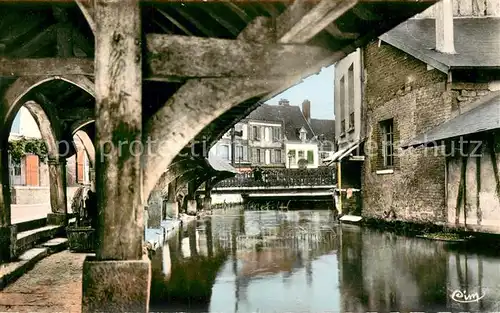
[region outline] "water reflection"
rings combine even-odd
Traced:
[[[333,215],[327,211],[261,212],[242,212],[236,209],[189,225],[176,237],[169,241],[153,259],[152,311],[185,310],[211,312],[358,312],[375,311],[379,312],[442,311],[498,311],[500,302],[500,259],[467,252],[453,251],[442,243],[421,239],[400,237],[393,234],[345,226],[334,226]]]

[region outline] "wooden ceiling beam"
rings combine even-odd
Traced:
[[[52,25],[47,28],[38,34],[30,40],[15,50],[7,53],[13,57],[23,58],[28,57],[34,54],[40,47],[45,46],[56,41],[57,31],[57,25]]]
[[[298,73],[318,61],[318,58],[325,58],[333,54],[330,50],[315,46],[284,44],[266,44],[236,40],[155,34],[149,34],[146,38],[148,52],[145,56],[146,79],[164,81],[178,81],[193,78],[236,77],[262,78],[279,77],[288,77]],[[94,75],[94,61],[89,58],[56,58],[26,59],[0,58],[0,76],[6,77],[19,76],[34,76],[49,75],[53,76],[72,75]],[[256,67],[255,64],[266,65]]]
[[[180,23],[175,19],[163,10],[157,8],[157,11],[163,16],[187,35],[189,36],[193,36],[193,33],[191,32],[187,29]]]
[[[288,7],[286,11],[277,18],[278,36],[280,43],[306,43],[330,24],[357,4],[359,0],[340,0],[336,1],[328,0],[323,0],[319,3],[309,10],[311,3],[307,0],[296,0],[292,5]]]
[[[194,17],[182,7],[178,7],[180,8],[177,8],[177,12],[181,15],[206,36],[209,37],[216,37],[213,31],[212,31],[204,26],[202,21]]]
[[[350,40],[358,38],[361,35],[358,33],[344,32],[339,29],[336,25],[335,23],[332,23],[326,27],[325,30],[326,31],[332,36],[338,39],[345,40]]]
[[[199,6],[208,14],[222,26],[228,30],[232,35],[236,37],[239,33],[239,30],[230,23],[228,22],[223,18],[219,15],[215,13],[212,9],[207,7],[208,6]]]
[[[93,33],[95,33],[96,26],[95,21],[95,13],[93,0],[75,0],[77,4],[88,23]]]

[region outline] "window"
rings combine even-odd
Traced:
[[[348,128],[350,129],[354,128],[354,97],[355,99],[354,92],[354,77],[353,64],[351,64],[348,70],[348,79],[347,83],[348,93],[348,101],[347,106],[348,104],[349,119],[349,123]]]
[[[218,154],[218,156],[225,160],[229,160],[229,146],[227,145],[220,145],[217,150]]]
[[[282,163],[281,158],[281,150],[274,150],[275,157],[274,158],[275,163]]]
[[[243,146],[236,146],[235,151],[235,161],[239,163],[243,160]]]
[[[296,150],[289,150],[288,154],[289,162],[290,165],[295,165],[296,163]]]
[[[273,141],[276,142],[280,141],[281,139],[280,128],[278,127],[273,127]]]
[[[349,119],[349,129],[354,129],[354,112],[352,112],[351,114],[350,112]]]
[[[305,151],[301,150],[299,151],[298,152],[298,158],[299,160],[304,158],[304,152]]]
[[[306,139],[307,132],[305,130],[301,129],[300,134],[300,139],[301,141],[305,141]]]
[[[340,80],[339,87],[339,110],[340,108],[339,120],[341,120],[341,131],[339,132],[344,133],[345,131],[345,83],[344,78],[343,76]]]
[[[256,149],[256,157],[257,163],[261,163],[262,162],[261,153],[261,149]]]
[[[314,152],[312,150],[308,150],[307,153],[307,160],[308,164],[313,164],[314,162]]]
[[[239,123],[237,123],[234,128],[235,128],[235,131],[242,131],[243,129],[243,125]]]
[[[260,127],[256,126],[254,126],[252,127],[253,131],[253,140],[258,141],[260,140],[261,136],[261,131]]]
[[[382,148],[383,163],[384,167],[392,167],[394,163],[394,158],[393,154],[394,150],[393,125],[393,119],[389,119],[380,123],[381,132]]]

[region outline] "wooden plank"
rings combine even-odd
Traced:
[[[141,153],[134,153],[133,142],[142,142],[142,73],[141,16],[139,0],[118,1],[114,0],[96,0],[95,5],[96,28],[95,32],[96,42],[95,56],[96,70],[95,76],[96,94],[96,156],[99,160],[96,164],[96,178],[97,202],[100,218],[100,226],[97,232],[100,243],[95,256],[100,260],[142,260],[143,215],[141,175]],[[83,303],[89,311],[96,310],[101,303]]]
[[[306,43],[327,26],[357,4],[358,0],[341,0],[337,1],[323,0],[308,11],[307,10],[310,5],[307,0],[297,0],[294,4],[289,7],[283,14],[278,17],[277,21],[277,25],[284,25],[278,28],[278,34],[279,42],[284,43]]]
[[[147,47],[149,52],[148,61],[148,67],[152,77],[158,78],[181,77],[190,78],[213,77],[247,77],[251,78],[286,77],[299,73],[321,59],[333,55],[332,51],[321,47],[301,45],[288,45],[252,43],[239,40],[232,40],[208,38],[201,38],[182,36],[171,36],[151,34],[147,36]],[[259,64],[258,68],[255,64]]]
[[[30,59],[0,58],[0,76],[6,77],[29,76],[39,76],[78,75],[94,75],[94,63],[93,59],[75,58],[52,58]]]

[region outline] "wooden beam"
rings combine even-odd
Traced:
[[[201,6],[202,9],[206,12],[215,20],[221,25],[229,31],[232,35],[236,37],[239,33],[239,30],[232,25],[232,24],[228,22],[223,18],[214,12],[209,8],[206,6]]]
[[[73,58],[52,58],[30,59],[0,58],[0,76],[7,77],[30,76],[40,76],[79,75],[85,75],[94,76],[94,63],[93,59]]]
[[[157,8],[157,11],[163,16],[187,35],[189,36],[193,36],[193,34],[181,24],[176,20],[164,11],[160,9]]]
[[[88,23],[91,30],[95,33],[96,26],[95,22],[94,1],[95,0],[75,0],[77,4]]]
[[[208,38],[201,38],[182,36],[171,36],[151,34],[147,36],[147,47],[149,52],[148,61],[148,66],[150,77],[162,78],[181,77],[189,78],[240,77],[256,78],[285,77],[299,73],[321,59],[333,55],[332,51],[321,47],[301,45],[288,45],[252,43],[239,40],[232,40]]]
[[[307,0],[297,0],[293,5],[289,6],[285,12],[277,18],[277,25],[281,25],[278,29],[278,34],[279,42],[284,43],[306,43],[326,27],[358,3],[358,0],[340,0],[336,1],[328,0],[323,0],[308,11],[310,4]]]
[[[182,7],[178,7],[180,8],[177,8],[177,12],[181,15],[192,24],[206,36],[209,37],[216,37],[214,33],[209,29],[204,26],[204,22],[194,17]]]
[[[361,35],[358,33],[350,33],[341,31],[335,24],[336,23],[332,23],[326,27],[325,30],[332,36],[338,39],[345,40],[355,39],[359,37]]]
[[[56,41],[56,37],[57,25],[51,25],[31,39],[15,50],[8,53],[10,56],[15,57],[21,58],[28,57],[32,55],[42,47],[50,44]]]

